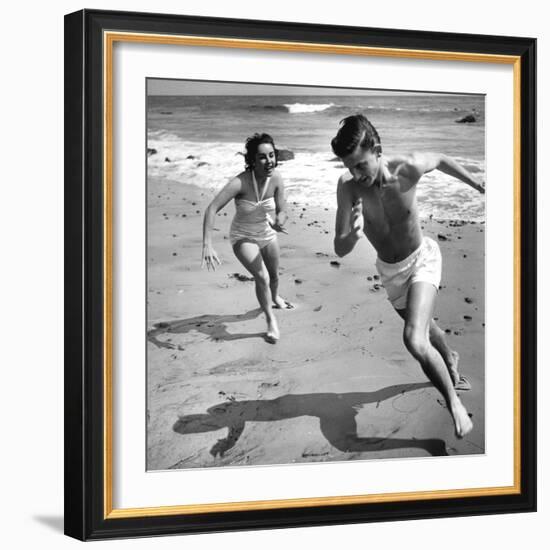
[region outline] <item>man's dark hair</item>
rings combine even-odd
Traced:
[[[378,146],[380,153],[382,150],[379,136],[377,131],[368,119],[362,114],[347,116],[340,123],[340,127],[336,136],[332,139],[331,143],[333,151],[338,157],[342,158],[347,156],[353,152],[359,144],[364,150],[370,150]]]
[[[244,156],[245,160],[245,168],[249,169],[253,167],[255,159],[258,149],[261,144],[269,144],[273,147],[275,154],[275,158],[278,159],[278,152],[275,146],[273,138],[269,134],[265,133],[260,134],[256,133],[247,139],[245,144],[246,152]]]

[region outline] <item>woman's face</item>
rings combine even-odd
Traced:
[[[258,147],[255,157],[254,165],[254,169],[257,175],[267,177],[271,176],[276,166],[276,158],[275,151],[272,145],[268,143],[261,143]]]

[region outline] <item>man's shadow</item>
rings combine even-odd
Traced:
[[[357,432],[356,416],[363,405],[380,402],[414,390],[433,386],[429,383],[415,383],[390,386],[373,392],[329,393],[294,395],[286,395],[270,400],[229,401],[207,408],[207,414],[193,414],[179,417],[172,430],[183,435],[216,431],[223,428],[228,428],[228,436],[218,440],[210,450],[210,454],[222,456],[235,445],[243,431],[247,422],[263,422],[276,421],[306,416],[315,416],[319,418],[321,432],[330,444],[342,452],[369,452],[405,448],[420,448],[434,456],[447,456],[445,441],[438,439],[405,439],[389,437],[358,437]]]
[[[257,308],[242,314],[226,315],[213,315],[205,314],[185,319],[156,323],[153,327],[147,334],[147,339],[156,346],[160,348],[171,349],[178,347],[170,342],[163,341],[158,338],[161,334],[184,334],[194,331],[200,332],[207,335],[210,339],[215,341],[219,340],[230,341],[256,337],[265,339],[265,332],[253,333],[230,333],[227,328],[227,324],[256,319],[261,313],[261,308]]]

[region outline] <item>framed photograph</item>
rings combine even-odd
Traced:
[[[535,39],[86,10],[65,17],[65,532],[83,540],[532,511],[536,510],[536,444]]]

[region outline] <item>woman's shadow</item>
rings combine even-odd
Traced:
[[[431,383],[415,383],[390,386],[373,392],[329,393],[294,395],[286,395],[270,400],[229,401],[210,407],[205,414],[196,414],[181,416],[173,427],[174,431],[183,435],[216,431],[223,428],[228,428],[228,435],[216,442],[210,450],[210,454],[222,456],[235,445],[243,431],[247,422],[267,422],[307,416],[319,417],[321,432],[331,445],[343,452],[367,452],[406,448],[418,448],[424,450],[433,456],[443,456],[448,455],[444,441],[440,439],[426,439],[382,437],[359,437],[357,433],[356,415],[363,405],[382,401],[422,388],[432,387]],[[395,429],[392,435],[400,430]]]
[[[176,345],[158,338],[162,334],[184,334],[194,331],[200,332],[207,335],[211,340],[216,341],[221,340],[226,341],[230,341],[256,337],[265,339],[266,335],[265,332],[251,333],[230,333],[227,328],[227,324],[251,320],[257,318],[261,312],[261,308],[257,308],[242,314],[226,315],[215,315],[205,314],[185,319],[176,320],[167,322],[158,322],[147,333],[147,339],[156,346],[160,348],[171,349],[177,349]]]

